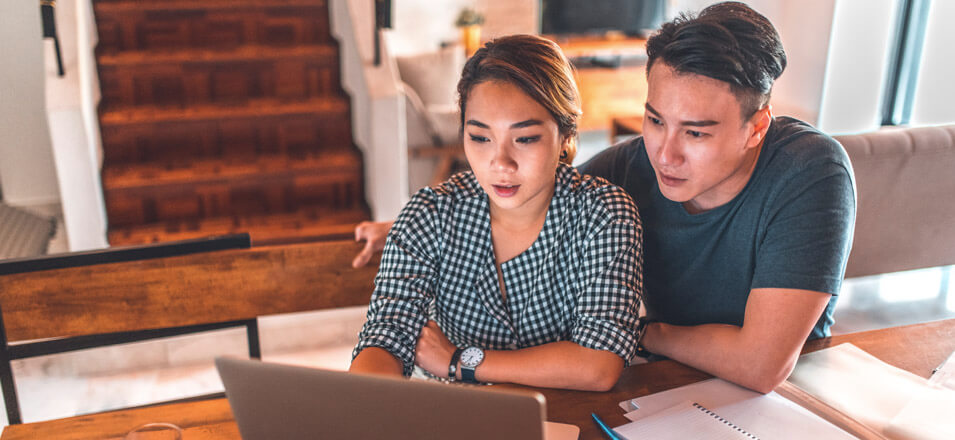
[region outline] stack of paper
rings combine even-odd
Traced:
[[[789,381],[812,396],[890,439],[955,439],[955,391],[944,387],[942,379],[933,382],[887,364],[851,344],[841,345],[801,356]]]
[[[674,438],[709,438],[715,435],[714,431],[708,430],[706,426],[688,425],[683,418],[687,416],[673,410],[691,402],[699,404],[746,432],[760,439],[853,439],[853,437],[827,421],[774,392],[764,395],[716,378],[623,402],[620,406],[629,411],[625,416],[634,422],[614,429],[627,438],[657,438],[652,436],[646,437],[631,436],[623,433],[637,432],[638,427],[649,420],[653,424],[666,427]]]

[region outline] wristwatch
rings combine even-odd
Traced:
[[[481,348],[472,346],[465,349],[461,354],[461,371],[462,381],[469,383],[477,383],[475,376],[475,370],[484,361],[484,352]]]

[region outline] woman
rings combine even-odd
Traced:
[[[367,316],[350,370],[355,372],[411,375],[415,364],[436,377],[469,382],[511,382],[533,386],[605,391],[614,385],[636,350],[637,342],[635,331],[641,291],[641,224],[629,195],[601,179],[581,175],[569,164],[575,154],[579,99],[572,68],[555,43],[536,36],[520,35],[496,39],[477,52],[466,64],[458,88],[465,154],[472,171],[456,175],[440,186],[420,190],[404,208],[389,234]]]

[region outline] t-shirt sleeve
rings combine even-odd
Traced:
[[[856,202],[851,167],[837,161],[827,160],[790,175],[779,192],[771,209],[765,235],[758,244],[755,270],[751,288],[789,288],[822,292],[835,295],[839,293],[853,234]]]
[[[610,351],[621,357],[628,366],[636,350],[636,328],[641,297],[643,292],[642,273],[642,228],[639,217],[630,197],[618,188],[614,188],[606,206],[609,212],[602,223],[595,224],[593,237],[585,244],[581,255],[580,266],[574,269],[578,274],[581,288],[576,298],[575,323],[571,331],[570,341],[587,348]],[[602,217],[599,209],[591,214],[596,218]]]
[[[437,211],[432,191],[426,188],[418,192],[400,213],[388,236],[375,282],[376,286],[369,303],[366,322],[359,335],[359,342],[353,351],[352,359],[366,347],[379,347],[386,350],[402,362],[404,376],[410,376],[414,367],[414,353],[418,337],[428,318],[427,310],[434,298],[435,262],[438,257],[437,237],[440,232],[436,221]]]

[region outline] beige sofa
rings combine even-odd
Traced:
[[[865,134],[840,136],[835,137],[846,148],[855,172],[858,198],[858,205],[854,240],[846,270],[846,278],[921,268],[955,264],[955,125],[933,127],[893,128]]]

